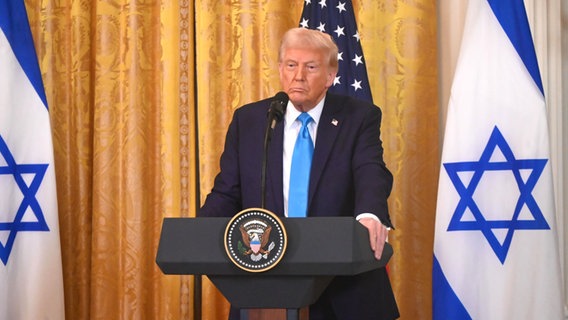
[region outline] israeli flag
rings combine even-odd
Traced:
[[[449,103],[439,182],[434,248],[433,289],[433,319],[526,320],[542,319],[553,320],[564,319],[562,281],[559,257],[545,99],[536,57],[524,5],[522,0],[469,0],[463,37]]]
[[[52,140],[49,115],[40,72],[23,0],[0,0],[0,319],[12,320],[25,319],[64,319],[64,302],[62,269]]]

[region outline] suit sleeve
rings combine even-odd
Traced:
[[[389,196],[392,188],[393,180],[393,176],[386,166],[383,157],[383,148],[380,136],[381,119],[382,117],[381,110],[377,107],[368,109],[367,115],[363,117],[354,149],[352,166],[355,189],[355,214],[368,213],[374,213],[386,227],[393,227],[390,219],[387,202]]]
[[[241,187],[239,173],[238,127],[239,123],[238,118],[238,109],[234,114],[226,135],[224,149],[220,159],[220,171],[214,181],[214,185],[207,197],[204,204],[198,212],[198,216],[210,216],[208,217],[223,216],[229,217],[239,212],[242,208],[241,191]]]

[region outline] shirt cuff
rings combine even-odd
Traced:
[[[375,214],[369,213],[362,213],[356,216],[356,220],[358,221],[364,218],[371,218],[375,220],[380,222],[382,224],[388,229],[386,230],[391,230],[391,228],[387,226],[383,223],[381,221]]]

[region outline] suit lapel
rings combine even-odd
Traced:
[[[341,125],[344,119],[344,114],[340,112],[342,108],[342,104],[336,96],[328,93],[320,119],[320,123],[318,124],[316,145],[315,146],[310,177],[309,198],[308,203],[311,204],[316,189],[332,150],[336,139],[340,130]],[[310,212],[309,207],[308,208],[308,212]]]

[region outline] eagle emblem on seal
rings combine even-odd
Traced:
[[[226,227],[223,240],[228,258],[238,267],[248,272],[261,272],[269,270],[278,264],[286,251],[287,243],[287,236],[285,226],[277,215],[265,209],[259,208],[250,208],[241,211],[231,218]]]
[[[242,241],[239,241],[239,251],[244,255],[250,256],[251,260],[256,262],[262,259],[267,259],[271,251],[275,246],[274,242],[269,243],[271,229],[273,228],[263,221],[255,219],[244,224],[239,227],[241,233]]]

